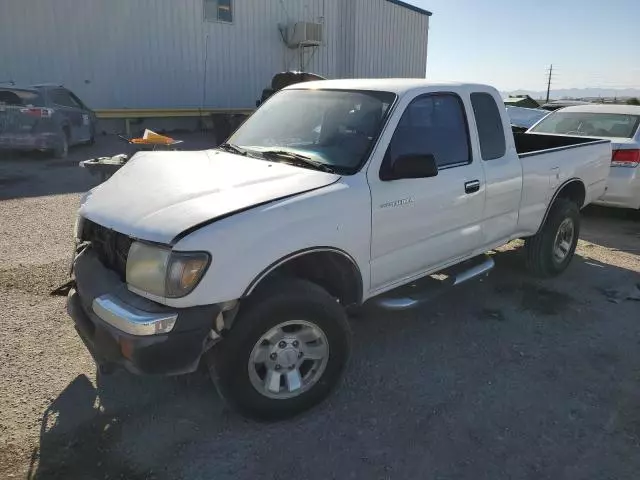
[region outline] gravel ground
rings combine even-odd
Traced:
[[[535,281],[522,271],[521,247],[516,241],[496,253],[497,268],[486,280],[471,283],[418,310],[401,314],[372,311],[354,323],[354,354],[343,385],[322,407],[290,421],[264,425],[243,419],[226,408],[203,373],[176,378],[136,377],[123,372],[100,377],[65,313],[64,300],[47,293],[66,279],[74,213],[80,194],[92,185],[92,178],[76,166],[78,160],[120,150],[112,139],[101,139],[96,147],[73,150],[70,158],[64,161],[25,156],[0,159],[0,303],[3,313],[0,350],[0,478],[163,479],[395,478],[482,479],[637,479],[640,466],[640,289],[640,218],[604,209],[591,209],[583,216],[583,229],[576,259],[565,275],[550,281]],[[193,147],[208,143],[207,138],[187,137]]]

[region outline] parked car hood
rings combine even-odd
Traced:
[[[108,228],[139,239],[169,244],[181,233],[190,228],[251,207],[329,185],[340,179],[338,175],[213,150],[188,152],[152,152],[138,153],[109,179],[86,194],[80,209],[81,216]]]

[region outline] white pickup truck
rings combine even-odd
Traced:
[[[221,395],[245,414],[260,418],[282,418],[303,411],[324,399],[341,378],[351,349],[347,310],[369,301],[388,309],[410,308],[430,298],[429,289],[401,288],[422,279],[446,288],[490,271],[494,263],[485,253],[516,238],[525,238],[527,265],[535,275],[549,276],[561,273],[571,261],[579,235],[580,209],[604,194],[612,153],[609,141],[549,135],[513,134],[499,93],[489,86],[470,84],[432,84],[420,79],[322,81],[291,86],[270,98],[219,148],[205,151],[139,153],[112,177],[83,197],[76,227],[76,251],[67,308],[83,340],[102,369],[120,366],[139,374],[177,374],[193,372],[204,359]]]

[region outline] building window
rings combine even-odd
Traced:
[[[221,22],[232,23],[233,19],[232,0],[204,0],[204,17],[206,21],[217,21]]]

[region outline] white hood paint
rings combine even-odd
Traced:
[[[87,194],[80,209],[80,215],[103,226],[136,238],[168,244],[180,233],[191,227],[246,208],[329,185],[340,179],[338,175],[245,157],[214,150],[189,152],[155,152],[139,153],[106,182],[100,185]]]

